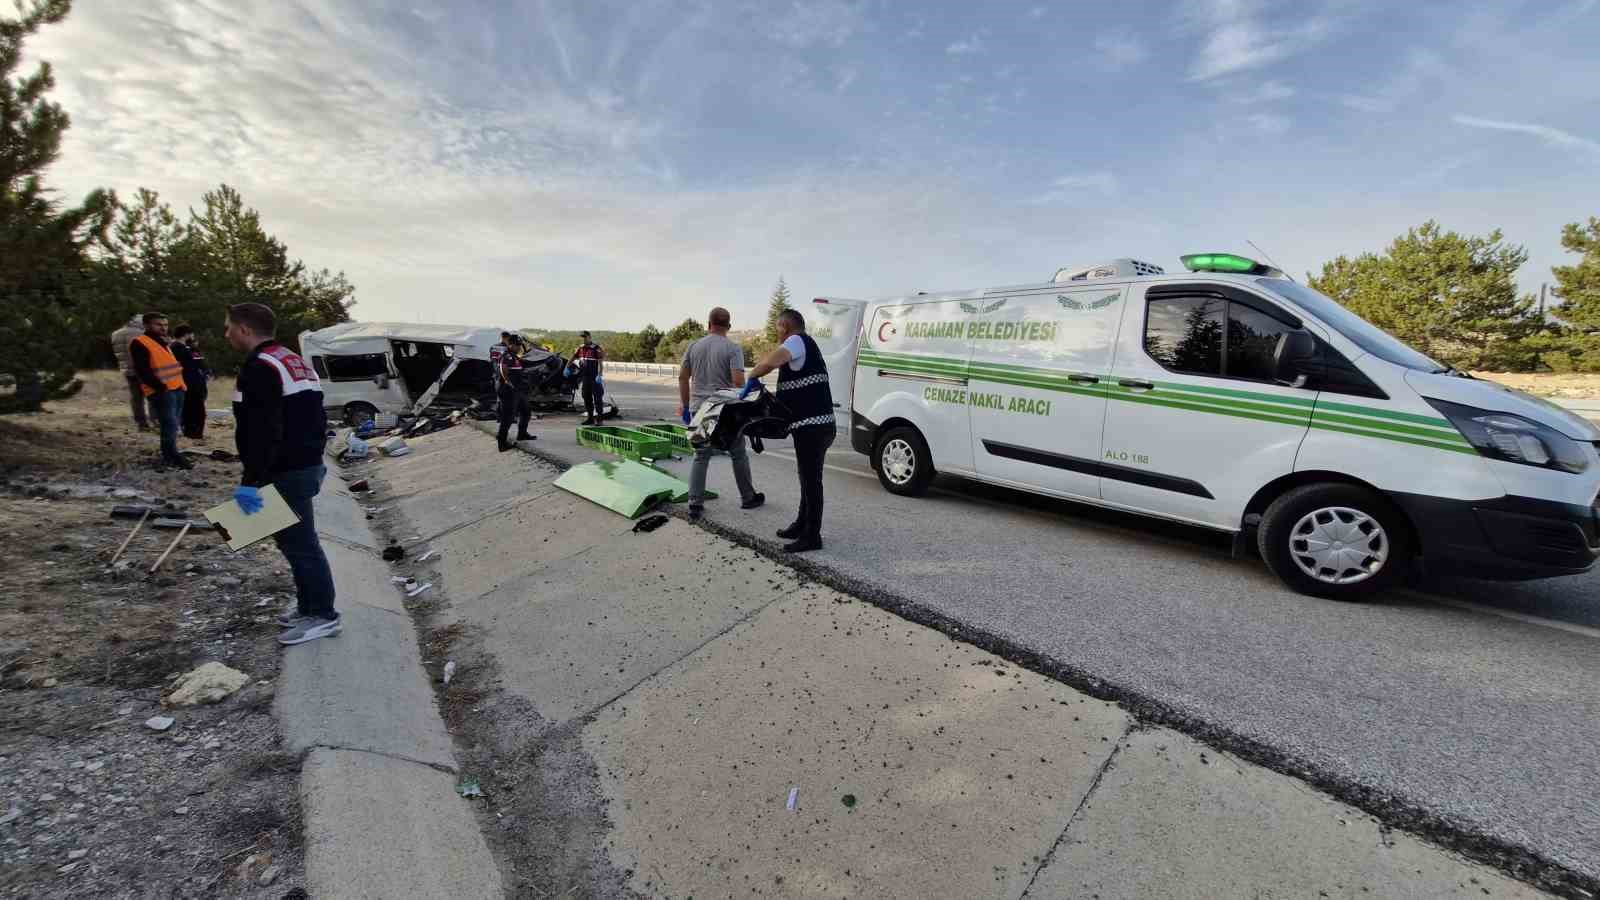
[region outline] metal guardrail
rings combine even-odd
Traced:
[[[630,372],[642,374],[668,376],[676,375],[678,371],[678,366],[673,364],[667,364],[605,361],[605,370],[615,372]]]

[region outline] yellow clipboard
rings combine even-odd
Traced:
[[[204,516],[219,531],[231,550],[238,551],[299,523],[300,519],[288,505],[274,486],[268,485],[258,489],[263,505],[256,513],[246,515],[236,501],[231,500],[205,511]]]

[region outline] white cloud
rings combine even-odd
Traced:
[[[973,55],[984,51],[984,43],[980,35],[975,34],[970,37],[956,41],[947,46],[946,53],[952,55]]]
[[[1099,171],[1060,176],[1051,182],[1051,189],[1035,198],[1035,205],[1067,205],[1111,197],[1118,192],[1119,182],[1115,175],[1109,172]]]
[[[1262,18],[1262,4],[1245,0],[1213,0],[1205,3],[1191,3],[1184,18],[1191,28],[1205,33],[1200,52],[1190,67],[1189,81],[1204,81],[1277,63],[1325,39],[1332,30],[1330,21],[1318,15],[1305,15],[1298,4],[1291,7],[1297,21],[1290,25],[1270,26]]]
[[[1275,80],[1269,80],[1261,84],[1253,91],[1238,95],[1234,99],[1244,103],[1267,103],[1285,99],[1295,96],[1296,92],[1295,88]]]
[[[1125,29],[1109,32],[1104,32],[1096,36],[1093,45],[1102,62],[1111,68],[1118,69],[1137,64],[1145,60],[1149,54],[1143,43],[1131,31]]]
[[[1354,110],[1370,113],[1385,113],[1390,112],[1394,109],[1394,105],[1391,101],[1378,97],[1372,97],[1357,95],[1342,95],[1338,101],[1341,105]]]
[[[1263,135],[1279,135],[1285,133],[1291,126],[1291,120],[1285,116],[1267,113],[1258,113],[1247,116],[1246,120],[1254,130]]]
[[[1458,124],[1475,128],[1503,131],[1533,136],[1552,146],[1575,149],[1593,156],[1600,156],[1600,142],[1586,139],[1556,128],[1541,125],[1484,119],[1461,114],[1453,115],[1452,120]]]
[[[1044,6],[1033,6],[1028,13],[1029,17],[1033,19],[1040,19],[1048,12],[1048,8]]]
[[[837,47],[842,45],[863,28],[865,17],[860,4],[838,0],[795,0],[784,14],[772,22],[768,33],[775,39],[792,47],[803,48],[816,44],[824,44]]]

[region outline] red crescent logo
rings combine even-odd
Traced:
[[[893,326],[893,322],[885,321],[880,326],[878,330],[878,341],[883,344],[889,340],[884,334],[884,329],[889,329],[891,334],[897,333]]]

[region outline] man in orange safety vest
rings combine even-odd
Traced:
[[[194,465],[182,456],[177,445],[180,418],[183,407],[186,387],[182,374],[182,366],[168,346],[168,318],[159,312],[149,312],[142,317],[146,332],[130,341],[129,348],[132,368],[149,405],[152,417],[159,423],[162,463],[181,469],[192,469]]]

